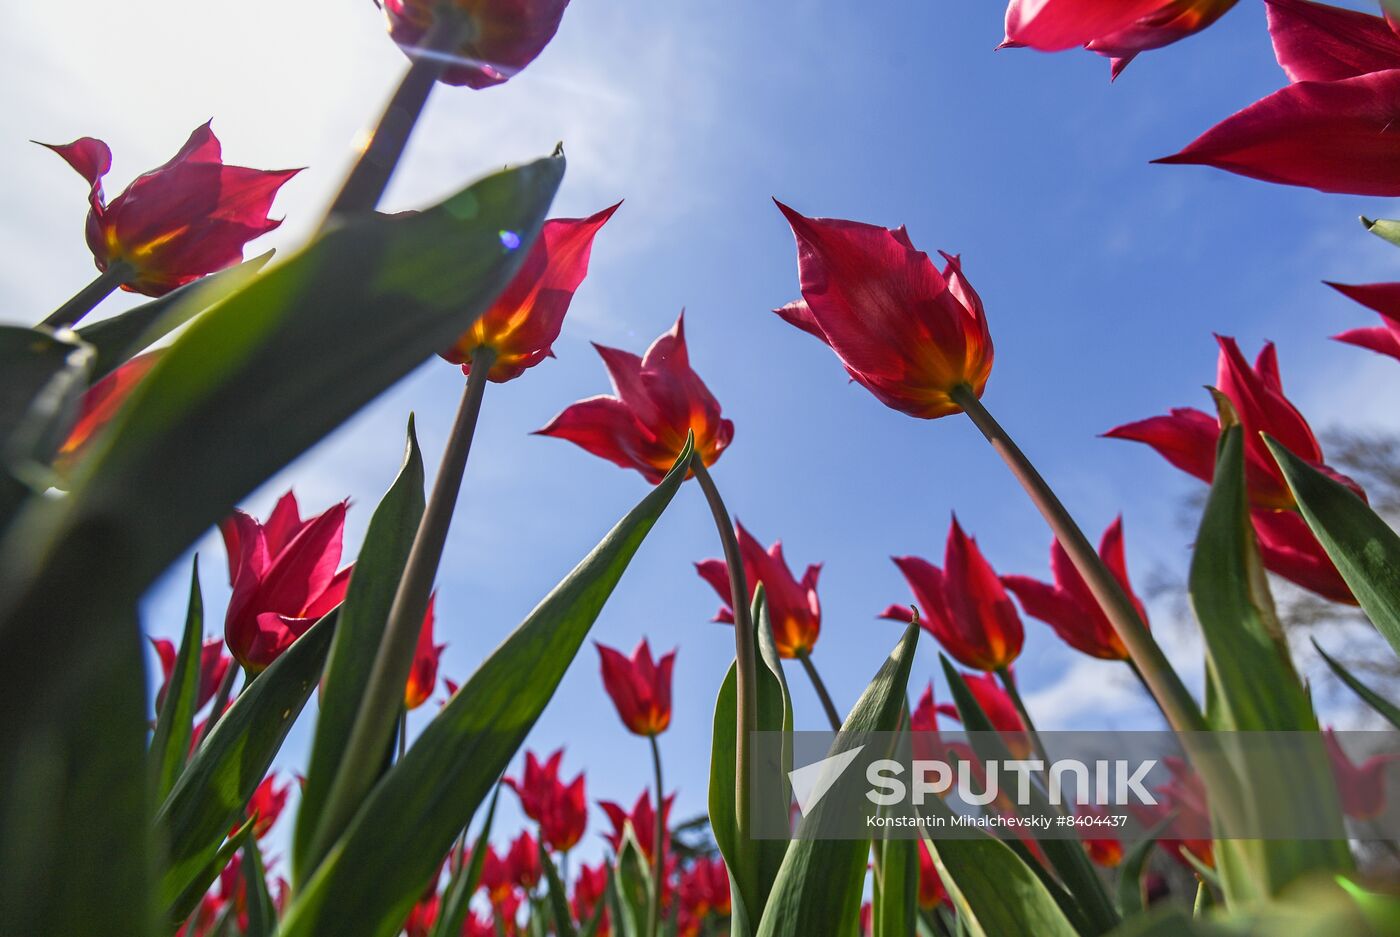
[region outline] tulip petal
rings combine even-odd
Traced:
[[[1400,68],[1338,81],[1294,83],[1244,109],[1207,131],[1178,154],[1154,161],[1158,163],[1207,165],[1267,182],[1308,187],[1333,193],[1400,197]]]
[[[1122,439],[1141,442],[1149,445],[1175,467],[1199,479],[1209,482],[1213,476],[1215,458],[1214,453],[1219,431],[1217,420],[1194,408],[1175,408],[1166,416],[1155,417],[1115,427],[1104,434],[1108,438]]]
[[[1267,0],[1268,24],[1276,58],[1291,81],[1333,81],[1400,67],[1400,40],[1382,17],[1307,0]]]
[[[1164,0],[1012,0],[1006,12],[1006,44],[1028,47],[1043,51],[1061,51],[1084,45],[1095,39],[1128,27],[1141,18],[1150,14],[1163,5]]]

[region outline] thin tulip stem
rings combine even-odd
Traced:
[[[53,329],[72,327],[128,280],[134,272],[130,265],[121,261],[114,261],[96,278],[42,321],[39,326]]]
[[[840,731],[843,723],[830,695],[812,660],[808,651],[804,649],[798,651],[796,655],[807,674],[819,699],[833,731]]]
[[[653,859],[653,887],[649,896],[649,912],[648,933],[649,937],[657,937],[660,930],[661,908],[661,899],[663,891],[663,877],[665,872],[664,851],[666,831],[665,827],[664,794],[661,757],[656,735],[649,735],[649,739],[653,764],[656,795],[656,808],[654,818]]]
[[[749,606],[749,595],[732,519],[698,452],[692,459],[692,471],[709,504],[721,543],[731,588],[731,605],[735,621],[737,722],[736,730],[735,814],[740,836],[747,836],[750,828],[749,805],[749,786],[745,779],[747,768],[750,764],[750,734],[757,731],[756,663],[754,629]]]
[[[225,674],[216,691],[209,717],[206,720],[200,735],[193,740],[192,750],[198,747],[208,737],[219,720],[230,699],[233,684],[241,668],[231,662],[227,668]]]
[[[390,744],[398,711],[402,708],[404,688],[410,674],[418,640],[457,501],[495,351],[483,345],[473,353],[466,388],[429,497],[391,606],[377,655],[368,678],[345,751],[323,811],[310,855],[313,864],[319,861],[329,844],[332,833],[343,828],[376,778]]]
[[[1020,694],[1014,677],[1009,667],[1004,667],[997,671],[998,676],[1022,722],[1025,726],[1027,735],[1037,756],[1049,766],[1050,760],[1032,720],[1028,710]]]
[[[406,755],[407,745],[407,708],[401,708],[398,724],[398,749],[397,756],[400,761]]]
[[[1172,727],[1178,732],[1207,731],[1206,723],[1195,701],[1142,621],[1130,600],[1057,496],[1030,461],[982,404],[970,387],[960,384],[950,394],[1006,463],[1017,481],[1022,485],[1085,581],[1141,672]]]
[[[439,4],[434,11],[433,23],[417,47],[409,51],[412,59],[409,69],[386,106],[366,145],[328,211],[328,218],[373,211],[379,203],[402,156],[409,138],[435,85],[449,64],[449,53],[468,37],[472,29],[471,18],[448,5]]]

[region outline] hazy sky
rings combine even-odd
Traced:
[[[918,247],[959,252],[987,307],[998,358],[985,400],[1050,478],[1093,538],[1121,510],[1134,576],[1183,568],[1191,536],[1177,521],[1182,499],[1198,488],[1142,446],[1096,438],[1108,427],[1182,405],[1209,406],[1201,386],[1214,378],[1214,332],[1237,336],[1251,356],[1264,338],[1278,341],[1285,385],[1316,426],[1396,427],[1400,364],[1325,338],[1371,317],[1318,282],[1393,279],[1400,253],[1361,231],[1356,215],[1395,215],[1396,205],[1265,185],[1201,168],[1147,165],[1285,81],[1272,59],[1260,2],[1247,0],[1207,34],[1140,59],[1111,87],[1106,62],[1088,53],[997,52],[1001,11],[986,1],[665,5],[637,0],[577,0],[542,58],[506,86],[480,92],[442,87],[433,97],[384,208],[420,207],[495,166],[544,154],[563,139],[570,165],[554,214],[582,216],[624,197],[627,202],[596,241],[591,275],[578,294],[553,359],[506,386],[491,385],[438,586],[438,639],[448,643],[442,674],[461,680],[645,491],[645,482],[563,442],[527,436],[570,402],[608,389],[592,340],[640,351],[686,307],[693,362],[737,425],[736,441],[713,473],[732,509],[764,541],[782,538],[794,566],[823,561],[824,633],[814,656],[842,709],[853,702],[899,635],[875,613],[908,594],[889,554],[919,553],[939,562],[953,509],[1000,571],[1047,575],[1048,533],[991,451],[962,417],[922,423],[886,409],[846,378],[829,351],[768,312],[798,294],[792,238],[770,195],[804,212],[908,227]],[[3,318],[35,322],[95,274],[82,239],[85,186],[57,157],[28,142],[101,136],[116,153],[108,192],[172,155],[193,127],[212,117],[229,161],[265,168],[310,167],[285,188],[276,209],[288,222],[254,247],[292,248],[306,236],[344,171],[350,148],[405,66],[370,0],[249,1],[225,6],[181,0],[129,0],[121,11],[92,1],[16,6],[0,39],[0,81],[10,90],[1,149]],[[661,741],[681,818],[704,810],[712,700],[734,650],[727,628],[708,623],[718,601],[690,564],[720,552],[699,490],[687,485],[644,546],[591,635],[627,651],[645,633],[661,651],[679,645],[674,726]],[[461,389],[460,371],[432,361],[245,502],[259,516],[292,485],[310,512],[349,496],[348,557],[399,461],[406,413],[416,410],[425,459],[435,466]],[[584,648],[529,742],[543,753],[567,744],[566,772],[588,768],[590,797],[631,802],[650,778],[646,743],[625,733],[603,694],[592,644]],[[1045,625],[1030,620],[1019,670],[1042,728],[1152,726],[1154,715],[1120,667],[1087,660],[1064,647]],[[183,622],[184,568],[152,592],[145,622],[150,633],[173,634]],[[1153,621],[1193,684],[1201,666],[1187,629],[1172,625],[1168,598]],[[221,544],[204,540],[206,602],[215,625],[227,594]],[[792,670],[800,728],[824,725],[803,674]],[[278,763],[302,767],[310,722],[303,718]],[[920,687],[937,669],[932,641],[924,639],[914,677]],[[601,843],[591,831],[582,850],[591,859]]]

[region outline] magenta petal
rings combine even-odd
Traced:
[[[1380,196],[1400,196],[1400,68],[1338,81],[1302,81],[1286,87],[1217,124],[1177,154],[1154,161],[1159,163],[1206,165],[1268,182],[1316,188],[1324,192]]]
[[[1333,81],[1400,67],[1400,40],[1381,17],[1307,0],[1267,0],[1268,23],[1276,58],[1291,81]]]

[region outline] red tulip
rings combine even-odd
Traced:
[[[514,894],[516,884],[509,864],[501,858],[489,842],[485,847],[487,851],[483,859],[480,886],[487,894],[489,900],[493,907],[499,907]]]
[[[1084,847],[1091,861],[1098,866],[1111,869],[1119,866],[1124,858],[1125,852],[1122,841],[1110,832],[1098,836],[1083,838]],[[1079,805],[1077,812],[1080,816],[1106,817],[1109,813],[1103,808],[1093,804]],[[1096,827],[1095,829],[1107,830],[1107,827]]]
[[[1201,864],[1214,869],[1213,841],[1208,834],[1210,830],[1210,813],[1203,782],[1182,759],[1167,757],[1163,763],[1172,771],[1173,779],[1155,790],[1157,805],[1129,805],[1143,827],[1152,827],[1170,815],[1174,815],[1157,844],[1185,868],[1194,869],[1192,863],[1184,857],[1188,852]]]
[[[656,820],[650,792],[642,792],[629,813],[617,803],[609,801],[600,801],[599,805],[613,825],[613,832],[605,836],[615,853],[620,850],[625,829],[630,825],[637,843],[648,862],[652,862],[655,838]],[[662,806],[662,819],[663,831],[668,829],[670,811],[675,798],[673,794],[666,797]],[[663,836],[663,852],[669,851],[669,837]]]
[[[1301,516],[1293,512],[1253,509],[1251,515],[1256,538],[1265,567],[1280,576],[1331,601],[1349,605],[1357,604],[1355,597]]]
[[[436,685],[440,656],[446,645],[434,645],[434,619],[435,595],[431,595],[419,636],[414,659],[405,688],[405,707],[409,710],[415,709],[427,701]]]
[[[1284,395],[1274,346],[1267,342],[1251,370],[1232,338],[1218,338],[1221,350],[1217,385],[1230,400],[1244,428],[1245,468],[1255,530],[1266,568],[1303,587],[1336,601],[1355,603],[1343,581],[1301,519],[1287,513],[1294,505],[1293,496],[1262,439],[1264,432],[1279,440],[1286,448],[1365,497],[1357,484],[1324,464],[1322,450],[1305,419]],[[1216,420],[1201,411],[1185,408],[1172,410],[1170,415],[1122,425],[1104,435],[1148,443],[1176,467],[1204,481],[1212,481],[1219,429]]]
[[[1128,660],[1129,656],[1116,631],[1057,539],[1051,547],[1051,566],[1055,583],[1050,584],[1025,576],[1004,576],[1001,581],[1017,597],[1026,613],[1049,624],[1067,644],[1093,657],[1111,660]],[[1133,593],[1127,571],[1120,516],[1105,531],[1098,551],[1105,564],[1134,604],[1142,621],[1147,622],[1146,609]]]
[[[207,123],[194,131],[180,151],[168,163],[137,178],[119,195],[107,203],[101,181],[111,167],[112,153],[103,141],[88,136],[66,145],[46,145],[64,159],[91,184],[86,236],[98,269],[106,272],[113,263],[124,263],[132,270],[122,283],[123,289],[156,297],[242,260],[244,244],[282,224],[266,216],[279,189],[301,170],[265,171],[223,164],[220,143]]]
[[[1115,79],[1138,53],[1164,47],[1203,30],[1214,23],[1234,6],[1237,0],[1148,0],[1144,2],[1104,2],[1100,0],[1013,0],[1007,10],[1005,47],[1031,47],[1046,51],[1058,51],[1080,45],[1112,59],[1112,75]]]
[[[316,517],[302,521],[294,494],[287,492],[264,524],[239,510],[220,525],[228,555],[230,579],[233,590],[226,615],[225,639],[236,660],[254,674],[266,668],[317,620],[341,603],[348,584],[351,567],[336,572],[342,549],[342,536],[347,502],[338,503]]]
[[[195,710],[202,709],[212,699],[226,675],[233,659],[223,653],[224,643],[219,637],[205,640],[201,648],[199,677]],[[156,711],[160,710],[163,705],[169,682],[173,674],[178,652],[174,643],[164,638],[150,640],[157,653],[162,670],[163,678],[156,697]]]
[[[291,787],[290,782],[278,786],[275,772],[270,774],[259,784],[246,807],[245,813],[248,818],[254,819],[253,836],[259,839],[265,836],[277,821],[285,807]],[[237,823],[230,834],[237,829]]]
[[[1128,29],[1141,19],[1155,15],[1166,5],[1163,0],[1011,0],[1006,13],[1006,45],[1030,47],[1043,51],[1060,51],[1084,45],[1096,39]]]
[[[822,564],[809,565],[800,581],[793,577],[783,553],[781,540],[766,549],[736,520],[736,535],[751,600],[759,582],[764,584],[776,649],[781,657],[792,659],[813,648],[820,633],[821,611],[816,588]],[[727,566],[722,559],[708,559],[695,564],[697,571],[716,591],[725,603],[713,620],[733,624],[733,609],[728,606],[731,594]]]
[[[589,921],[597,908],[606,900],[609,871],[606,862],[601,861],[596,865],[591,867],[586,865],[582,866],[575,881],[571,907],[576,920],[583,922]],[[606,908],[604,907],[594,937],[607,937],[611,932],[610,922]]]
[[[468,15],[471,25],[467,37],[452,56],[452,64],[439,79],[446,84],[480,89],[505,82],[523,69],[539,55],[555,34],[569,0],[452,0],[452,5]],[[409,52],[421,44],[432,23],[437,0],[382,0],[393,40]]]
[[[526,370],[553,355],[552,343],[557,339],[575,291],[586,276],[594,237],[619,206],[620,202],[585,219],[553,219],[546,222],[515,278],[484,315],[442,356],[470,374],[470,358],[478,348],[489,347],[496,353],[487,379],[500,383],[519,377]]]
[[[1116,78],[1138,54],[1167,46],[1210,27],[1234,6],[1238,0],[1168,0],[1158,4],[1155,10],[1122,29],[1096,37],[1086,44],[1086,48],[1110,58],[1112,78]]]
[[[1028,753],[1030,749],[1025,724],[1010,696],[991,673],[973,674],[963,673],[962,677],[969,690],[993,727],[1001,734],[1009,749],[1020,757]],[[945,702],[937,706],[937,713],[961,722],[961,717],[955,705]]]
[[[1335,81],[1400,67],[1400,38],[1384,18],[1307,0],[1267,0],[1268,23],[1276,58],[1291,81]]]
[[[690,365],[685,341],[683,313],[671,330],[657,339],[642,357],[621,350],[594,344],[611,376],[616,396],[599,395],[570,405],[536,434],[568,439],[589,452],[625,468],[638,469],[653,485],[661,480],[682,451],[689,431],[695,433],[695,451],[707,466],[714,464],[733,439],[734,423],[722,417],[719,405]]]
[[[707,914],[713,913],[720,916],[729,916],[731,906],[728,872],[722,859],[712,859],[701,855],[680,877],[677,887],[677,893],[683,910],[699,923]]]
[[[951,899],[942,883],[931,854],[926,843],[921,840],[918,844],[919,850],[919,880],[918,903],[921,908],[931,911],[945,904],[951,907]]]
[[[1333,288],[1357,302],[1378,313],[1384,323],[1381,327],[1361,328],[1350,330],[1334,336],[1336,340],[1365,348],[1400,359],[1400,283],[1384,283],[1365,285],[1350,285],[1330,283]]]
[[[1321,447],[1304,417],[1283,393],[1275,346],[1266,342],[1253,368],[1249,367],[1233,338],[1217,337],[1220,348],[1217,387],[1233,404],[1244,431],[1246,473],[1251,504],[1263,509],[1292,509],[1294,498],[1260,434],[1269,434],[1297,456],[1355,487],[1325,465]],[[1147,443],[1177,467],[1209,483],[1213,476],[1218,425],[1212,417],[1194,409],[1177,409],[1168,416],[1118,426],[1104,435]]]
[[[406,937],[429,937],[437,920],[440,909],[440,900],[438,895],[434,893],[425,896],[415,903],[405,922],[403,930]]]
[[[614,649],[595,642],[600,654],[602,676],[606,690],[612,699],[625,726],[633,733],[644,736],[655,736],[666,730],[670,723],[672,671],[676,652],[672,651],[654,663],[647,640],[643,638],[636,647],[630,659]]]
[[[1400,135],[1391,132],[1400,113],[1400,67],[1337,81],[1304,81],[1291,84],[1221,122],[1175,155],[1154,161],[1158,163],[1207,165],[1268,182],[1309,187],[1326,192],[1382,196],[1400,196]]]
[[[504,860],[512,882],[528,893],[532,891],[541,879],[542,871],[538,843],[528,830],[524,830],[513,840]]]
[[[959,258],[944,254],[947,265],[941,273],[928,256],[914,247],[903,227],[894,230],[850,221],[806,217],[779,202],[778,206],[790,223],[796,240],[802,299],[775,311],[781,318],[829,345],[852,378],[866,387],[885,405],[912,416],[931,419],[961,411],[949,396],[956,386],[966,385],[980,397],[989,377],[994,355],[982,302],[962,273]]]
[[[1339,794],[1343,811],[1348,817],[1363,820],[1375,819],[1386,811],[1386,787],[1385,768],[1388,763],[1400,760],[1400,754],[1390,753],[1373,756],[1359,765],[1353,762],[1340,745],[1330,727],[1323,735]]]
[[[922,626],[956,659],[967,666],[986,671],[1000,670],[1014,661],[1022,649],[1024,632],[1015,607],[995,572],[982,555],[974,539],[967,536],[954,517],[949,533],[943,570],[923,559],[911,556],[892,558],[908,582],[920,609]],[[906,606],[891,605],[880,617],[908,623],[912,617]]]
[[[585,776],[582,772],[571,782],[566,785],[557,777],[563,753],[562,747],[550,756],[546,762],[540,763],[532,752],[527,752],[525,769],[522,779],[505,778],[504,783],[518,794],[524,813],[539,824],[542,839],[550,849],[565,853],[578,843],[587,827],[587,810]]]

